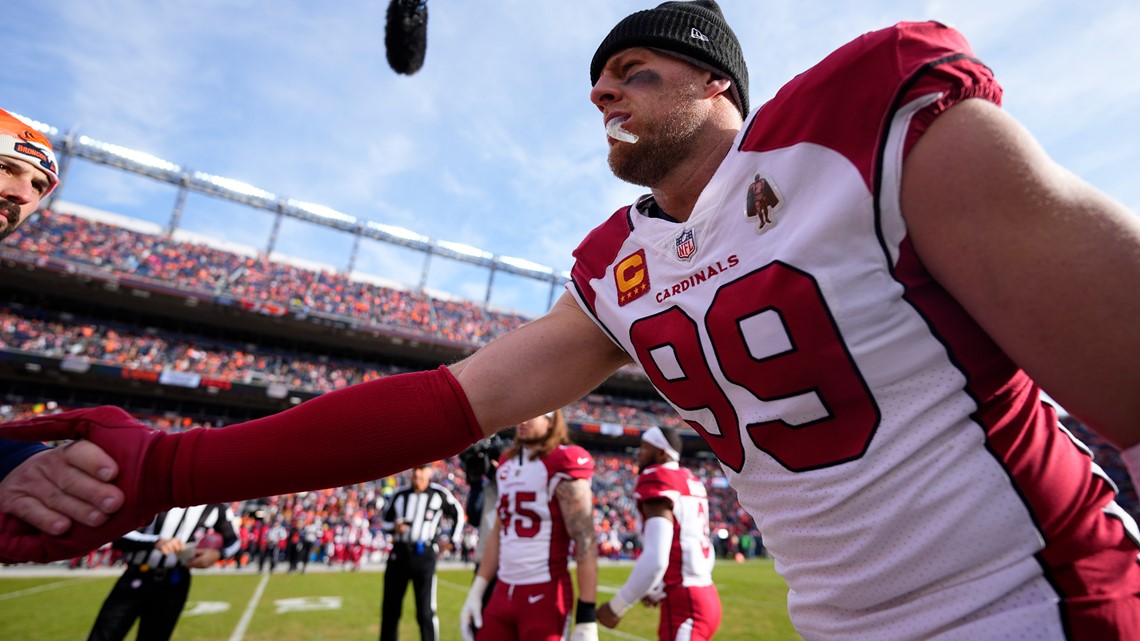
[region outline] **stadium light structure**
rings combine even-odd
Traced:
[[[434,244],[433,253],[451,258],[473,262],[476,264],[489,267],[493,265],[492,259],[495,258],[493,254],[466,244],[451,241],[441,240],[437,240]]]
[[[178,172],[182,170],[177,164],[170,162],[148,153],[109,143],[102,142],[88,137],[84,135],[79,137],[79,144],[96,149],[134,163],[169,172]]]
[[[323,205],[290,199],[287,199],[286,204],[308,212],[319,217],[341,222],[353,224],[357,223],[357,219],[353,216],[343,213],[332,208]]]
[[[59,135],[59,130],[50,124],[41,122],[14,112],[9,112],[15,117],[27,123],[42,133],[50,137]]]
[[[430,238],[426,236],[401,227],[368,221],[367,226],[368,228],[389,236],[400,239],[422,244],[426,244],[430,242]]]
[[[209,184],[241,196],[247,196],[256,198],[267,201],[276,201],[277,197],[273,193],[266,191],[244,182],[238,180],[196,171],[192,176],[199,181]]]
[[[525,259],[508,256],[500,256],[499,261],[506,265],[511,266],[528,273],[546,276],[550,276],[554,273],[554,269]]]
[[[501,271],[548,283],[551,287],[548,305],[553,301],[555,291],[569,280],[570,273],[520,258],[505,256],[497,257],[490,252],[462,243],[433,239],[404,228],[362,219],[321,204],[279,197],[273,193],[242,181],[198,171],[192,171],[148,153],[93,139],[85,135],[64,134],[50,124],[19,116],[51,139],[61,157],[61,164],[71,156],[145,176],[174,185],[179,191],[167,230],[170,234],[179,226],[187,192],[195,192],[270,212],[277,217],[268,246],[273,246],[281,218],[287,217],[331,228],[389,244],[405,247],[426,254],[420,286],[426,284],[431,255],[437,255],[490,270],[484,305],[489,304],[491,288],[495,272]],[[347,270],[352,271],[351,258]]]

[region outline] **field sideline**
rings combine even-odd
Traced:
[[[173,637],[174,641],[374,641],[378,638],[382,575],[379,571],[347,572],[335,569],[289,575],[280,566],[273,576],[214,569],[195,574],[187,607]],[[50,572],[36,568],[27,573],[17,568],[0,568],[0,639],[28,641],[84,640],[101,603],[122,570]],[[772,640],[799,640],[786,615],[786,585],[773,571],[771,560],[759,559],[742,564],[728,561],[718,562],[713,576],[720,590],[724,615],[717,641]],[[458,617],[472,574],[471,568],[450,567],[439,571],[438,606],[440,622],[440,641],[460,641]],[[600,628],[600,641],[656,641],[657,611],[639,606],[630,611],[616,631]],[[631,565],[602,563],[600,569],[601,602],[626,580]],[[419,639],[409,587],[400,628],[401,640]]]

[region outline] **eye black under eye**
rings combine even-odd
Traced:
[[[627,75],[626,75],[623,82],[627,84],[646,83],[653,84],[660,80],[660,75],[648,68],[640,68]]]

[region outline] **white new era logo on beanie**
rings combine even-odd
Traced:
[[[696,28],[694,26],[691,30],[690,37],[692,38],[701,40],[707,42],[709,41],[709,38]]]

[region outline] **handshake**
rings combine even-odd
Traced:
[[[71,558],[86,553],[147,523],[158,513],[173,506],[169,491],[171,471],[159,469],[150,456],[161,439],[170,438],[163,432],[141,424],[124,411],[116,407],[104,406],[12,422],[0,426],[0,437],[22,441],[87,440],[98,446],[117,462],[119,471],[112,483],[126,495],[124,505],[112,514],[100,525],[92,527],[76,523],[61,536],[46,533],[7,513],[0,513],[0,562],[9,563],[31,562],[42,563]]]
[[[483,435],[459,382],[445,365],[436,370],[389,376],[333,391],[282,412],[218,429],[197,429],[172,435],[143,425],[119,408],[104,406],[0,424],[0,438],[20,441],[89,440],[117,462],[119,471],[113,482],[125,496],[124,505],[99,526],[75,525],[61,536],[44,533],[10,514],[0,514],[0,562],[45,562],[70,558],[88,552],[150,521],[156,514],[173,507],[232,501],[347,485],[387,476],[416,465],[457,454]],[[258,456],[272,443],[274,457]],[[417,424],[423,429],[407,432],[407,424]]]

